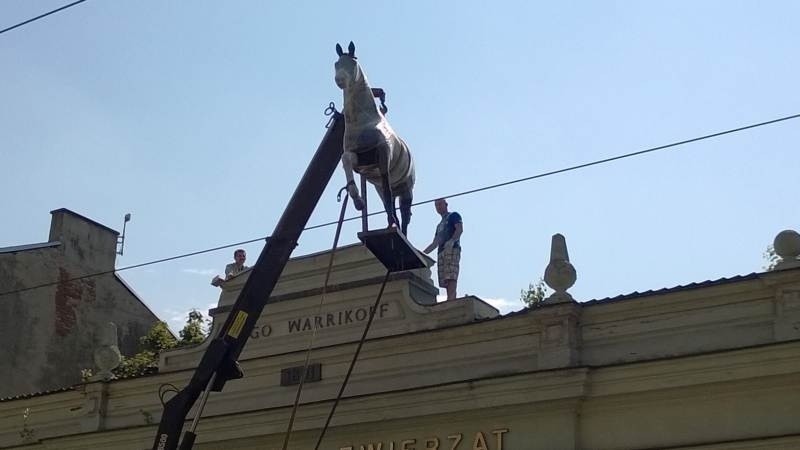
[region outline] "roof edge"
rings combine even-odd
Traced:
[[[55,247],[61,245],[61,241],[51,241],[47,242],[22,245],[5,247],[0,248],[0,254],[5,254],[16,253],[33,250],[43,249]]]

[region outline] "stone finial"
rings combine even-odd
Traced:
[[[781,259],[775,266],[774,270],[786,269],[800,267],[800,233],[793,230],[783,230],[774,238],[773,247],[775,252]]]
[[[571,295],[565,291],[573,286],[577,278],[575,269],[569,260],[566,242],[564,236],[560,234],[556,234],[552,237],[550,262],[546,268],[545,272],[544,279],[547,284],[554,292],[545,301],[554,303],[574,301]]]
[[[98,330],[98,336],[99,344],[94,353],[94,361],[98,369],[98,373],[91,378],[94,380],[110,380],[113,376],[112,371],[120,364],[122,357],[118,347],[117,338],[117,327],[113,322],[109,322]]]

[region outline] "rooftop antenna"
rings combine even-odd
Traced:
[[[118,247],[119,245],[119,249],[116,253],[122,257],[124,248],[125,236],[126,225],[131,219],[131,213],[127,213],[124,217],[123,230],[122,235],[118,237],[117,242]]]

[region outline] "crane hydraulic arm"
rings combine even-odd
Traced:
[[[226,381],[244,376],[237,361],[294,248],[313,211],[322,195],[343,153],[344,120],[342,115],[331,106],[332,116],[326,133],[273,232],[261,253],[225,322],[213,338],[187,386],[165,403],[153,450],[176,450],[180,441],[180,450],[191,450],[196,436],[194,432],[209,391],[221,391]],[[185,433],[182,442],[179,438],[188,413],[200,396],[202,396],[190,430]]]

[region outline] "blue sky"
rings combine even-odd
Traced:
[[[120,230],[124,213],[132,212],[122,266],[269,235],[325,131],[322,111],[330,100],[341,106],[341,92],[333,83],[334,44],[355,41],[359,59],[372,84],[388,91],[389,121],[410,146],[417,165],[416,201],[424,200],[800,112],[800,64],[796,25],[800,4],[793,2],[676,1],[666,2],[404,2],[114,1],[92,0],[0,36],[0,137],[0,187],[4,193],[0,247],[46,241],[51,209],[65,207]],[[788,122],[450,200],[451,208],[464,216],[463,259],[459,291],[490,299],[505,312],[519,308],[519,291],[541,276],[548,261],[551,234],[564,233],[579,279],[570,292],[580,301],[760,271],[763,251],[781,229],[798,228],[799,121]],[[190,308],[207,309],[219,296],[208,280],[231,260],[232,249],[120,273],[150,306],[175,327]],[[69,2],[51,0],[1,0],[1,29]],[[420,248],[429,243],[438,217],[430,204],[416,208],[408,237]],[[345,181],[339,169],[309,224],[334,221],[339,213],[334,193]],[[295,255],[324,250],[331,245],[334,229],[330,227],[304,233]],[[356,242],[357,223],[345,225],[343,243]],[[262,244],[245,246],[253,262]]]

